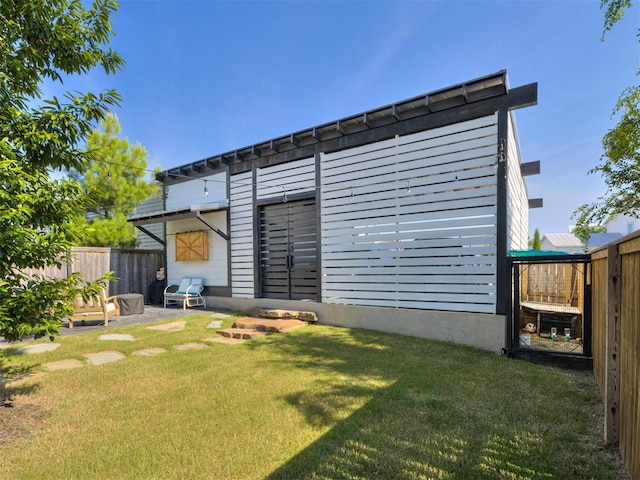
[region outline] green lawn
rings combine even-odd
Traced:
[[[27,401],[51,411],[32,434],[0,446],[0,479],[462,479],[616,479],[615,451],[603,447],[600,433],[602,406],[593,380],[589,374],[564,371],[516,361],[471,348],[365,330],[310,326],[287,334],[273,335],[238,345],[211,344],[207,349],[179,351],[172,346],[209,337],[215,333],[205,327],[212,319],[209,313],[186,318],[187,328],[175,333],[152,331],[140,326],[108,331],[134,334],[136,342],[99,342],[97,333],[72,335],[56,340],[63,345],[55,352],[27,356],[5,351],[5,365],[42,369],[32,365],[103,350],[119,350],[128,356],[117,363],[51,372],[9,385]],[[167,352],[155,357],[134,357],[130,352],[149,347],[165,347]]]

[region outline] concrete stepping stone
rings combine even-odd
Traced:
[[[308,322],[292,319],[274,319],[276,320],[250,317],[244,317],[235,321],[234,327],[241,329],[250,329],[269,332],[283,333],[306,326]]]
[[[208,345],[202,343],[196,342],[191,342],[184,344],[175,346],[175,349],[180,350],[194,350],[208,348]]]
[[[246,340],[256,338],[267,336],[267,332],[263,331],[258,331],[252,328],[229,328],[220,330],[219,329],[217,333],[223,337],[229,338],[244,339]]]
[[[71,369],[81,367],[85,365],[84,363],[79,360],[75,359],[64,359],[66,360],[61,360],[47,363],[43,364],[43,367],[50,371]]]
[[[154,330],[170,332],[181,331],[186,325],[186,321],[178,321],[174,322],[160,325],[146,327],[147,329]]]
[[[247,313],[251,316],[272,319],[295,319],[308,322],[318,322],[318,318],[316,313],[311,311],[304,311],[280,309],[271,309],[256,307],[252,307]]]
[[[236,338],[231,338],[222,336],[218,336],[216,337],[212,337],[204,339],[203,341],[208,342],[226,344],[241,344],[246,342],[248,340],[244,339]]]
[[[212,314],[211,317],[215,318],[224,319],[231,317],[231,315],[219,312],[216,312]]]
[[[105,334],[99,336],[99,340],[104,341],[135,341],[134,337],[132,335],[128,334]]]
[[[123,353],[116,351],[104,351],[95,353],[82,355],[93,365],[100,365],[117,361],[127,358]]]
[[[219,328],[222,326],[222,321],[218,321],[212,321],[207,327],[208,329]]]
[[[21,354],[36,354],[41,353],[50,352],[55,350],[61,346],[61,344],[55,343],[46,343],[41,344],[33,345],[22,347],[16,350],[16,353]]]
[[[149,348],[136,351],[132,352],[133,355],[144,356],[154,356],[159,355],[166,352],[166,349],[159,347],[155,348]]]

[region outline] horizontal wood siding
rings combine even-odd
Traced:
[[[138,215],[155,213],[163,211],[163,199],[161,194],[152,197],[138,205],[133,215]],[[136,239],[137,243],[136,248],[147,250],[160,250],[164,248],[164,246],[145,233],[137,229]],[[158,223],[145,225],[144,228],[159,238],[164,239],[165,233],[164,222],[160,222]]]
[[[226,172],[222,172],[211,175],[171,185],[165,188],[166,198],[166,210],[173,210],[183,208],[187,208],[193,205],[205,205],[215,203],[226,202],[227,198],[227,176]],[[208,193],[208,195],[205,195],[205,179]]]
[[[321,211],[322,299],[327,303],[495,313],[496,277],[496,185],[497,115],[487,117],[325,155],[321,159]]]
[[[254,278],[254,258],[253,197],[252,172],[248,172],[231,177],[230,194],[231,198],[230,207],[230,215],[231,269],[231,278],[232,296],[240,298],[254,298],[255,283]]]
[[[204,279],[204,286],[228,286],[228,254],[227,241],[214,232],[208,230],[208,260],[198,260],[180,261],[176,260],[176,243],[177,233],[207,231],[207,226],[196,218],[167,222],[167,277],[168,283],[177,284],[182,277],[199,277]],[[208,223],[226,233],[227,227],[226,210],[202,214]]]
[[[315,187],[315,159],[313,157],[279,165],[262,168],[257,169],[257,199],[281,197],[285,194],[290,195],[307,192],[314,191]]]
[[[528,249],[528,211],[529,211],[527,190],[521,172],[521,158],[517,138],[516,126],[511,111],[509,114],[507,148],[507,224],[508,246],[509,250]]]

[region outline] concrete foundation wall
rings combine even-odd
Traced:
[[[438,340],[471,346],[499,353],[505,344],[505,315],[499,315],[440,311],[335,305],[310,302],[263,299],[247,299],[223,297],[207,297],[207,306],[243,311],[253,307],[278,308],[311,311],[316,312],[320,324],[345,327],[360,328],[401,334],[411,336]]]

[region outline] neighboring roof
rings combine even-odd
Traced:
[[[614,241],[623,236],[621,233],[615,232],[609,233],[592,233],[589,238],[588,243],[588,247],[589,249],[605,245]]]
[[[545,234],[542,239],[542,243],[546,239],[553,247],[561,249],[564,248],[582,248],[583,246],[581,241],[574,234],[568,233],[552,233],[550,234]]]
[[[494,112],[499,108],[513,109],[537,104],[537,83],[509,88],[506,70],[462,83],[311,128],[203,159],[158,173],[156,179],[162,182],[178,182],[201,177],[224,166],[233,167],[236,173],[250,170],[252,161],[262,159],[271,164],[291,161],[318,153],[318,145],[323,152],[347,148],[430,128],[458,121],[458,117],[451,113],[460,107],[466,107],[468,113],[476,118]]]

